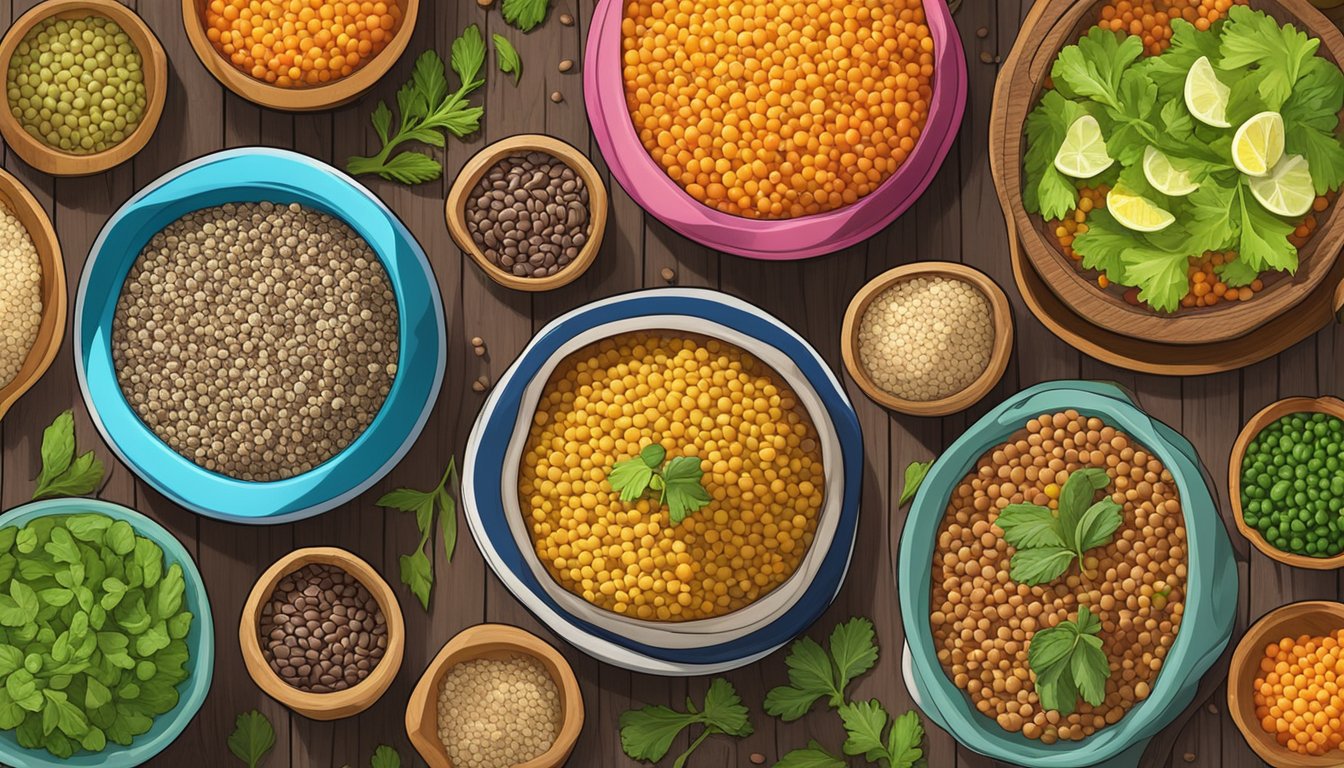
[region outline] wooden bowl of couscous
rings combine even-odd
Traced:
[[[60,245],[47,213],[21,182],[7,172],[0,170],[0,203],[6,211],[0,220],[7,227],[21,228],[23,233],[13,232],[6,235],[12,239],[0,246],[5,268],[0,279],[6,282],[0,291],[0,325],[17,336],[0,339],[0,402],[0,420],[19,397],[32,388],[50,366],[58,352],[64,336],[67,302],[66,280]],[[31,308],[25,309],[20,302],[37,298],[40,304],[35,330],[32,321]],[[31,268],[36,260],[36,281],[20,281],[24,264]],[[22,235],[26,235],[35,254],[29,248]]]
[[[496,388],[469,441],[463,500],[476,540],[507,585],[563,637],[609,662],[681,675],[736,666],[785,643],[830,603],[844,572],[852,542],[860,447],[852,411],[829,370],[798,337],[751,306],[711,291],[667,289],[618,297],[575,310],[543,331]]]

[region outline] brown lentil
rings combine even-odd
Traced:
[[[519,277],[543,277],[556,274],[576,259],[586,243],[591,230],[588,189],[581,175],[562,160],[543,152],[530,152],[504,158],[487,171],[473,188],[467,202],[467,218],[472,228],[473,240],[492,264]]]
[[[1071,410],[1032,419],[1004,444],[986,453],[953,493],[937,537],[930,618],[939,659],[950,680],[969,695],[978,710],[1007,730],[1048,744],[1061,740],[1079,740],[1120,719],[1132,705],[1146,698],[1180,627],[1186,576],[1186,532],[1174,480],[1158,459],[1115,428]],[[1084,467],[1102,467],[1112,479],[1112,498],[1123,507],[1124,522],[1108,545],[1091,550],[1056,583],[1034,586],[1012,583],[1008,573],[1012,551],[995,524],[999,511],[1011,503],[1030,503],[1053,508],[1068,474]],[[1028,663],[1028,647],[1035,632],[1074,617],[1083,602],[1101,619],[1103,648],[1112,666],[1103,704],[1095,708],[1080,699],[1077,711],[1066,717],[1041,709]]]
[[[325,693],[344,690],[360,683],[377,667],[385,653],[388,638],[386,620],[380,605],[363,584],[340,567],[312,563],[282,578],[263,610],[259,628],[263,656],[274,671],[288,684],[303,691]]]
[[[559,64],[558,68],[561,73],[565,73],[570,72],[574,65],[574,62],[570,59],[563,59]]]
[[[352,442],[371,423],[389,391],[396,372],[398,349],[398,313],[389,280],[376,254],[347,224],[326,214],[301,207],[264,202],[229,205],[192,212],[151,238],[128,274],[113,319],[112,350],[119,383],[130,405],[151,429],[179,454],[207,469],[248,481],[271,481],[298,475],[329,459]]]
[[[558,736],[563,714],[559,690],[545,666],[530,656],[515,655],[504,659],[477,659],[458,663],[447,672],[440,686],[437,713],[438,735],[453,765],[462,768],[509,768],[532,760],[546,752]]]
[[[760,753],[752,753],[749,757],[751,764],[756,765],[763,765],[766,761],[766,756]]]
[[[564,99],[563,94],[559,91],[554,91],[550,96],[550,100],[554,103],[561,103]]]
[[[567,13],[562,13],[559,17],[560,23],[564,26],[573,26],[575,22],[574,18],[571,14]]]
[[[677,275],[675,270],[669,267],[664,267],[660,272],[662,279],[666,282],[671,283],[675,281]]]
[[[41,321],[43,308],[41,289],[42,274],[39,256],[31,237],[20,221],[4,206],[0,204],[0,388],[7,386],[20,371],[37,337]]]

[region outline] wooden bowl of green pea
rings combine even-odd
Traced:
[[[1258,412],[1243,428],[1232,449],[1229,464],[1229,494],[1237,528],[1258,550],[1275,560],[1296,567],[1321,570],[1344,567],[1344,402],[1334,397],[1294,397],[1275,402]]]
[[[156,128],[163,110],[167,87],[167,57],[157,37],[136,13],[115,0],[46,0],[20,16],[0,40],[0,73],[5,79],[5,102],[0,112],[0,136],[26,163],[40,171],[57,176],[79,176],[100,173],[130,159],[146,145]]]

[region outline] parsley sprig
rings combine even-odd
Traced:
[[[787,721],[797,720],[807,713],[818,699],[825,699],[829,706],[836,709],[843,704],[845,688],[854,680],[871,669],[877,663],[878,651],[873,623],[865,618],[854,618],[835,627],[829,638],[829,651],[806,635],[793,643],[785,660],[790,684],[772,689],[766,694],[765,709],[767,713]]]
[[[457,484],[455,459],[451,459],[436,488],[428,491],[401,488],[384,495],[376,501],[376,506],[414,513],[420,538],[416,548],[411,554],[400,556],[400,577],[427,610],[434,579],[432,558],[427,554],[425,548],[432,535],[436,506],[438,510],[438,521],[444,544],[446,562],[451,562],[457,539],[456,504],[451,488]]]
[[[104,476],[104,465],[91,450],[75,457],[76,444],[72,412],[68,410],[59,415],[44,431],[40,451],[42,466],[36,481],[36,488],[32,497],[35,500],[55,497],[84,495],[95,492],[102,484]]]
[[[668,505],[672,525],[680,524],[685,518],[709,504],[711,497],[702,484],[703,472],[700,459],[692,456],[677,456],[664,463],[667,453],[661,444],[653,443],[643,448],[638,456],[617,462],[612,468],[607,480],[623,502],[629,503],[638,499],[651,489],[659,493],[659,506]]]
[[[910,768],[922,764],[923,752],[921,747],[924,731],[918,714],[910,710],[893,719],[882,704],[875,700],[843,704],[839,710],[847,737],[842,749],[845,756],[862,756],[869,762],[888,768]],[[844,768],[849,764],[843,757],[833,754],[815,740],[810,740],[807,747],[790,751],[773,768]]]
[[[430,155],[416,151],[393,152],[404,142],[414,141],[441,148],[445,146],[444,131],[460,138],[478,131],[484,109],[467,101],[470,95],[486,83],[481,71],[486,59],[486,46],[478,26],[472,24],[452,43],[450,65],[461,82],[457,91],[450,93],[444,62],[437,52],[429,49],[417,59],[411,78],[396,94],[400,123],[395,133],[391,133],[392,113],[386,102],[380,102],[370,120],[383,146],[375,156],[351,157],[347,162],[347,170],[353,175],[377,174],[385,179],[409,185],[417,184],[440,178],[443,169],[441,163]]]
[[[1082,604],[1075,620],[1066,620],[1054,627],[1036,631],[1028,647],[1028,664],[1035,677],[1035,687],[1043,707],[1066,717],[1075,711],[1079,695],[1093,707],[1102,704],[1105,698],[1105,684],[1112,673],[1099,636],[1102,621]]]
[[[265,715],[254,709],[237,716],[235,729],[227,739],[227,745],[231,753],[250,768],[257,768],[262,762],[265,756],[275,745],[276,737],[273,727]]]
[[[1004,537],[1016,550],[1011,558],[1010,575],[1014,582],[1031,585],[1048,583],[1063,574],[1076,559],[1081,561],[1084,552],[1107,543],[1123,521],[1122,507],[1108,496],[1094,502],[1095,493],[1109,486],[1110,479],[1104,470],[1086,467],[1070,474],[1059,494],[1058,514],[1048,508],[1030,504],[1011,504],[1001,511],[995,524],[1004,531]]]
[[[683,768],[692,753],[712,735],[725,735],[742,738],[750,735],[753,731],[747,707],[743,705],[733,685],[723,678],[715,678],[707,690],[702,707],[697,708],[689,696],[686,701],[686,712],[679,712],[668,707],[657,705],[626,711],[619,718],[619,735],[623,751],[634,760],[656,763],[666,755],[677,736],[685,729],[700,724],[705,727],[685,751],[675,759],[671,768]]]
[[[551,0],[503,0],[501,10],[506,22],[524,32],[530,31],[541,23],[545,18],[549,10]]]

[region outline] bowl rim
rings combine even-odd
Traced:
[[[387,46],[370,61],[348,76],[317,86],[287,88],[260,81],[237,69],[216,50],[205,35],[205,23],[202,13],[206,0],[182,0],[182,22],[191,47],[200,61],[216,80],[235,94],[257,105],[282,111],[301,112],[326,110],[352,101],[374,86],[399,60],[409,45],[418,17],[420,0],[395,0],[403,6],[402,18]]]
[[[1265,429],[1281,418],[1299,413],[1322,413],[1344,421],[1344,401],[1332,396],[1312,397],[1296,396],[1282,399],[1269,403],[1248,420],[1239,433],[1230,452],[1228,467],[1228,494],[1237,531],[1259,551],[1272,559],[1293,567],[1318,570],[1332,570],[1344,566],[1344,552],[1328,558],[1317,558],[1284,551],[1273,546],[1259,531],[1246,523],[1241,498],[1241,463],[1252,441]]]
[[[38,170],[56,176],[80,176],[100,173],[123,163],[144,148],[155,132],[163,111],[168,88],[168,69],[166,53],[154,32],[135,11],[113,0],[45,0],[18,18],[0,39],[0,69],[7,73],[12,56],[20,43],[36,25],[52,17],[70,18],[77,15],[100,16],[117,24],[131,39],[141,56],[146,92],[146,107],[137,128],[119,143],[99,152],[86,154],[70,153],[51,147],[32,136],[20,126],[8,107],[8,101],[0,111],[0,133],[8,145],[27,163]]]
[[[123,505],[100,499],[81,497],[63,497],[26,503],[0,514],[0,527],[18,526],[43,517],[89,513],[99,514],[128,522],[138,533],[155,542],[163,551],[167,562],[176,562],[181,566],[187,588],[183,595],[188,606],[194,606],[193,629],[199,627],[199,638],[190,655],[191,669],[187,679],[178,684],[179,701],[172,711],[154,718],[154,722],[171,717],[165,730],[157,736],[140,735],[127,747],[110,743],[102,752],[92,753],[82,750],[65,759],[54,758],[43,750],[29,750],[0,739],[0,758],[30,768],[65,768],[72,765],[88,768],[129,768],[145,763],[171,745],[182,733],[199,712],[211,688],[216,650],[212,609],[205,583],[191,555],[175,536],[146,515]]]
[[[517,134],[497,141],[481,149],[460,170],[446,198],[445,215],[450,234],[460,249],[468,253],[481,269],[492,279],[503,286],[517,290],[533,292],[547,291],[566,285],[579,277],[590,267],[601,247],[605,234],[609,201],[606,185],[589,158],[571,144],[559,138],[540,134]],[[552,275],[538,278],[518,277],[492,263],[475,242],[466,219],[465,208],[472,190],[483,175],[506,157],[528,151],[541,151],[559,159],[580,175],[589,192],[589,217],[590,229],[587,241],[573,261]]]
[[[65,337],[65,323],[68,312],[68,298],[65,267],[60,243],[48,214],[24,184],[7,171],[0,169],[0,205],[4,205],[25,229],[38,254],[41,277],[40,289],[43,305],[37,335],[20,369],[11,381],[0,385],[0,420],[19,398],[34,386],[51,366]]]
[[[440,742],[423,739],[420,732],[427,721],[433,721],[437,705],[436,691],[444,675],[456,664],[483,658],[494,651],[486,646],[503,645],[512,653],[536,659],[546,668],[561,695],[563,716],[556,739],[547,751],[515,768],[558,768],[573,750],[581,731],[585,718],[582,690],[570,663],[555,647],[538,636],[516,626],[496,623],[485,623],[468,627],[450,639],[433,658],[417,682],[408,700],[405,712],[405,728],[410,742],[423,759],[434,768],[453,768]]]
[[[289,709],[310,718],[325,721],[353,716],[375,704],[391,685],[400,669],[404,657],[406,632],[400,604],[393,589],[375,568],[354,553],[338,547],[306,547],[288,553],[279,558],[260,575],[249,592],[240,614],[238,629],[239,647],[249,676],[264,693]],[[370,592],[384,614],[388,637],[384,656],[365,679],[345,690],[323,693],[304,691],[289,685],[265,661],[260,642],[259,623],[264,605],[284,577],[310,564],[334,565],[352,576]]]
[[[1161,460],[1176,482],[1188,531],[1195,516],[1208,516],[1213,526],[1223,527],[1207,476],[1189,442],[1175,430],[1144,412],[1118,385],[1071,380],[1038,383],[1004,400],[959,436],[935,462],[912,503],[899,545],[899,562],[917,570],[931,562],[936,549],[913,537],[911,521],[930,517],[940,521],[946,506],[946,497],[933,498],[931,489],[945,485],[952,489],[987,451],[1017,432],[1027,420],[1041,414],[1071,409],[1100,418],[1130,435]],[[954,706],[947,710],[931,706],[945,721],[943,725],[965,745],[963,734],[974,734],[980,739],[976,749],[998,759],[1052,768],[1074,765],[1078,749],[1089,749],[1088,765],[1103,762],[1134,746],[1120,740],[1120,725],[1129,722],[1132,728],[1151,728],[1182,692],[1171,663],[1164,663],[1148,697],[1132,706],[1118,723],[1105,727],[1083,740],[1045,745],[1004,730],[974,708],[965,693],[953,685],[937,660],[924,606],[929,602],[928,589],[904,589],[899,595],[901,617],[921,617],[906,623],[914,678],[932,685]],[[1208,629],[1222,632],[1212,651],[1193,660],[1201,676],[1225,648],[1231,636],[1236,610],[1230,611],[1223,626]],[[1187,579],[1186,606],[1214,605],[1218,600],[1212,584],[1193,576]],[[1210,557],[1219,544],[1216,538],[1187,536],[1188,560],[1197,556]],[[1178,631],[1167,660],[1190,653],[1195,633],[1188,629]],[[1230,557],[1215,563],[1236,574]],[[964,453],[970,458],[952,465],[950,460]],[[1068,403],[1059,403],[1061,395],[1068,396]],[[1178,671],[1187,678],[1192,669]],[[1139,436],[1144,431],[1158,440]]]
[[[601,0],[596,10],[584,56],[584,83],[585,103],[596,142],[613,177],[637,204],[676,232],[710,248],[743,257],[767,260],[794,260],[836,252],[872,237],[909,208],[931,183],[958,134],[967,100],[967,67],[960,37],[943,0],[924,0],[925,18],[935,43],[935,70],[930,108],[921,137],[905,162],[874,191],[856,202],[834,211],[791,219],[769,220],[750,219],[716,211],[694,200],[660,168],[640,142],[627,108],[620,66],[603,66],[606,61],[620,62],[622,0]]]
[[[816,620],[834,598],[843,583],[854,547],[861,479],[862,447],[856,416],[839,381],[815,350],[788,326],[749,303],[720,292],[706,289],[661,288],[616,295],[581,306],[557,318],[533,338],[491,393],[469,435],[462,480],[462,505],[475,542],[491,567],[514,596],[556,634],[597,659],[630,669],[664,675],[695,675],[727,670],[751,663],[782,646]],[[821,571],[791,611],[766,628],[729,643],[679,652],[632,642],[562,611],[535,582],[502,518],[502,490],[498,472],[504,447],[513,434],[520,386],[511,381],[551,356],[551,350],[593,321],[594,312],[602,325],[612,319],[689,313],[693,308],[715,320],[717,315],[730,318],[739,330],[778,335],[766,344],[785,345],[798,351],[795,360],[804,366],[815,389],[829,408],[828,415],[840,439],[845,477],[838,533]]]
[[[844,317],[841,334],[841,351],[846,370],[868,397],[884,407],[907,415],[924,416],[945,416],[965,410],[985,397],[997,384],[1006,370],[1012,350],[1015,330],[1011,306],[1002,288],[982,271],[958,262],[929,261],[911,263],[893,268],[871,279],[852,298]],[[959,280],[978,289],[990,305],[994,333],[991,354],[984,371],[967,387],[946,397],[928,401],[916,401],[898,397],[885,391],[871,378],[862,362],[859,337],[861,322],[873,300],[898,283],[922,276],[943,277]]]
[[[78,289],[74,317],[75,368],[80,391],[101,437],[116,456],[151,486],[175,502],[199,514],[235,523],[274,524],[312,517],[352,499],[377,482],[406,455],[434,410],[446,370],[446,323],[437,281],[424,249],[397,216],[369,190],[335,168],[296,152],[264,147],[245,147],[212,153],[180,165],[134,194],[104,225],[85,262]],[[145,222],[160,210],[190,202],[183,212],[239,200],[236,190],[264,190],[268,200],[281,193],[344,220],[379,255],[398,301],[400,342],[397,373],[390,392],[372,423],[344,449],[311,470],[286,479],[263,483],[237,480],[203,468],[176,453],[144,424],[123,397],[110,360],[110,324],[119,290],[140,249],[111,249],[109,239],[123,228],[145,241],[162,228]],[[409,375],[411,361],[433,357],[433,374],[422,381]],[[337,470],[357,454],[376,467],[372,472],[341,473]],[[398,433],[396,449],[386,452],[371,444],[370,434]],[[415,419],[397,430],[389,410],[395,404],[398,411],[415,408]],[[115,270],[117,276],[93,287],[98,269]],[[227,183],[217,183],[223,171],[236,172]],[[99,266],[102,260],[119,259],[114,266]],[[192,207],[201,197],[217,201]],[[419,313],[407,311],[412,298]]]

